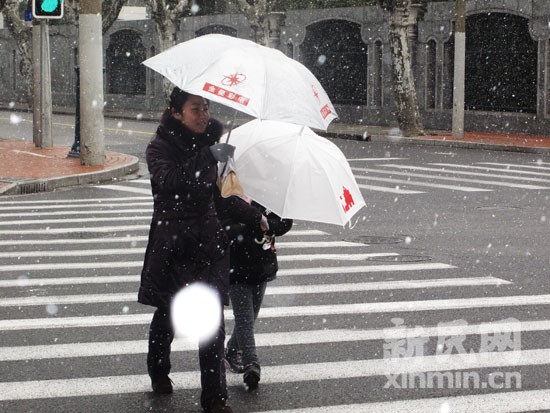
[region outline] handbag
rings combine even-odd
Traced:
[[[244,196],[244,191],[236,173],[233,158],[229,158],[229,160],[225,163],[219,176],[217,182],[217,184],[220,190],[221,194],[224,198],[234,195],[240,196]]]

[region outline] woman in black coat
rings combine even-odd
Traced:
[[[174,295],[190,283],[201,281],[213,287],[224,305],[229,303],[228,295],[229,271],[228,239],[219,222],[214,201],[219,194],[216,184],[218,161],[226,161],[234,149],[230,144],[215,144],[221,135],[223,127],[218,121],[210,119],[207,101],[199,96],[191,95],[175,87],[171,95],[170,107],[163,116],[155,138],[151,141],[146,150],[146,158],[151,178],[154,207],[138,297],[140,303],[157,307],[151,323],[147,364],[153,390],[158,393],[172,393],[172,382],[168,376],[170,369],[170,347],[174,337],[174,331],[171,321],[170,308]],[[222,310],[219,326],[214,338],[199,344],[199,353],[202,389],[201,404],[205,412],[232,412],[231,408],[226,406],[227,392],[223,360],[225,334]]]
[[[234,213],[237,207],[227,208],[220,212],[223,226],[231,240],[230,257],[230,295],[235,322],[235,326],[230,339],[227,344],[226,359],[233,372],[243,373],[243,380],[248,389],[252,390],[258,387],[261,371],[259,359],[256,350],[254,334],[254,325],[259,313],[265,292],[267,283],[275,279],[278,268],[277,257],[275,247],[275,236],[280,236],[288,232],[293,225],[293,221],[289,219],[282,219],[274,213],[269,211],[258,203],[236,197],[231,197],[242,213],[246,220],[241,218]],[[259,219],[261,226],[256,225]]]

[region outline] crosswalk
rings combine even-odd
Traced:
[[[290,233],[278,240],[280,267],[277,280],[269,284],[258,322],[257,343],[262,364],[261,391],[252,399],[243,389],[241,376],[227,373],[232,405],[239,412],[521,412],[550,409],[550,391],[539,368],[548,369],[550,352],[528,341],[524,346],[520,335],[549,333],[550,319],[537,317],[538,309],[550,305],[550,294],[522,294],[504,277],[467,275],[461,267],[436,259],[406,263],[392,247],[345,240],[329,232],[313,229],[298,222]],[[95,187],[93,198],[81,200],[58,196],[55,200],[19,197],[0,201],[0,412],[82,412],[199,411],[197,396],[200,388],[195,345],[180,338],[174,342],[173,378],[176,391],[173,399],[156,406],[145,369],[146,340],[152,309],[135,303],[152,206],[148,179]],[[538,165],[492,165],[488,168],[525,172],[526,179],[498,180],[503,184],[550,188],[550,172]],[[476,186],[461,187],[466,191],[489,191],[497,185],[479,182],[498,172],[471,167],[484,177],[458,179],[463,168],[453,164],[451,173],[460,183],[476,181]],[[382,170],[398,177],[400,172],[416,170],[405,163],[386,163],[353,170],[368,173],[367,180]],[[448,165],[423,166],[436,174],[447,173]],[[234,318],[230,309],[224,310],[229,332]],[[428,186],[427,181],[423,188],[455,190],[453,185]],[[512,378],[509,388],[491,377]],[[471,386],[461,380],[466,376],[480,379]],[[425,384],[436,373],[436,380]]]
[[[492,162],[477,162],[470,164],[465,164],[442,162],[431,162],[421,165],[409,163],[407,158],[366,158],[362,159],[350,160],[351,166],[360,187],[368,191],[383,192],[402,195],[421,194],[431,190],[448,190],[460,193],[491,192],[499,189],[506,188],[532,190],[550,190],[550,166],[542,162],[533,161],[522,164],[512,164]]]

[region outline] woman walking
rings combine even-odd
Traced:
[[[147,365],[154,393],[171,393],[173,389],[169,373],[171,368],[170,351],[174,335],[170,311],[172,300],[175,294],[187,285],[199,281],[206,283],[216,290],[222,303],[228,306],[229,262],[228,248],[229,242],[219,223],[214,202],[216,197],[217,161],[226,161],[233,153],[234,147],[227,144],[216,144],[224,128],[218,121],[210,119],[207,100],[175,88],[170,96],[170,107],[165,111],[155,137],[146,148],[146,158],[151,178],[154,207],[138,297],[140,303],[157,307],[150,326]],[[202,385],[201,404],[204,412],[219,413],[231,413],[232,409],[225,404],[228,397],[223,359],[225,334],[222,310],[218,328],[213,338],[199,342],[199,359]]]

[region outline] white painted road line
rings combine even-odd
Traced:
[[[550,189],[550,187],[534,185],[520,184],[498,181],[493,181],[474,179],[453,177],[449,176],[444,176],[425,174],[420,174],[409,172],[403,172],[369,168],[350,168],[354,171],[365,172],[372,172],[382,174],[421,178],[426,178],[436,180],[443,180],[457,182],[464,182],[487,185],[508,187],[526,189]]]
[[[499,285],[512,284],[508,281],[492,277],[474,277],[470,278],[454,278],[423,280],[408,280],[353,283],[279,286],[270,286],[266,291],[266,295],[280,295],[313,294],[343,292],[372,291],[407,289],[442,288],[464,286]],[[0,298],[0,307],[11,307],[80,304],[116,302],[122,303],[136,300],[136,292],[130,293],[88,294],[79,295],[47,296],[14,297]],[[68,281],[65,285],[72,285]]]
[[[326,380],[372,377],[434,371],[447,372],[457,370],[485,368],[495,368],[517,366],[545,365],[550,364],[550,352],[546,349],[538,349],[513,352],[507,352],[509,357],[504,357],[502,352],[478,354],[461,354],[407,358],[362,360],[271,366],[263,366],[262,384],[291,383]],[[20,400],[58,398],[112,394],[142,393],[150,391],[150,380],[147,374],[139,375],[106,376],[100,377],[28,381],[18,382],[0,382],[0,400]],[[175,390],[200,388],[200,372],[172,372],[171,377],[175,384]],[[242,376],[230,374],[227,378],[229,386],[242,386]]]
[[[4,210],[3,205],[17,205],[11,209],[16,209],[23,208],[28,209],[32,208],[36,209],[41,208],[54,208],[58,207],[63,208],[69,208],[66,204],[81,204],[79,205],[72,205],[70,208],[77,207],[89,207],[91,203],[98,203],[98,206],[114,206],[117,204],[109,205],[104,203],[109,202],[117,202],[140,201],[148,200],[148,203],[141,203],[138,205],[152,204],[152,196],[145,196],[141,197],[132,197],[90,198],[85,200],[81,199],[73,199],[53,200],[30,200],[19,198],[15,201],[0,201],[0,210]]]
[[[506,163],[484,162],[478,162],[475,164],[486,165],[492,165],[510,167],[527,168],[541,170],[546,170],[550,171],[550,167],[539,166],[530,165],[514,164]],[[546,164],[550,164],[548,163],[541,162],[540,165]],[[532,162],[537,164],[538,165],[540,163],[536,162]]]
[[[537,295],[533,296],[473,297],[475,298],[404,301],[324,305],[304,306],[270,307],[262,308],[259,317],[265,318],[320,316],[401,312],[437,311],[446,310],[482,308],[529,306],[544,305],[550,304],[550,295]],[[151,320],[151,314],[135,314],[125,315],[114,315],[73,317],[59,317],[24,319],[12,319],[0,320],[0,331],[9,331],[37,329],[72,328],[103,327],[113,326],[149,324]],[[225,309],[225,319],[234,319],[230,309]]]
[[[485,173],[466,171],[455,170],[444,168],[434,168],[415,166],[406,165],[390,164],[385,164],[381,166],[390,168],[394,168],[411,170],[426,171],[442,173],[446,173],[460,175],[464,175],[484,177],[499,178],[510,180],[532,181],[535,182],[550,183],[550,179],[512,176],[499,174]]]
[[[13,213],[6,213],[0,214],[0,218],[23,217],[42,217],[46,216],[50,217],[55,216],[61,216],[76,215],[80,216],[91,215],[124,214],[146,213],[151,214],[153,210],[152,208],[147,208],[145,209],[122,209],[100,210],[96,209],[92,210],[81,210],[83,209],[68,211],[59,211],[51,212],[53,211],[46,212],[42,211],[38,212],[29,212],[23,213],[19,212]],[[41,220],[37,220],[36,223],[41,223]]]
[[[468,165],[464,165],[444,163],[430,163],[430,165],[439,166],[459,168],[481,170],[502,172],[509,173],[525,174],[541,176],[550,177],[550,172],[546,173],[542,172],[538,172],[521,170],[517,170],[498,168],[485,167]],[[506,174],[501,176],[506,177]]]
[[[75,218],[63,219],[42,219],[11,221],[0,222],[0,226],[32,225],[55,224],[84,223],[111,222],[134,221],[143,221],[150,222],[151,218],[150,213],[142,216],[132,216],[110,217]],[[47,230],[43,229],[44,233]]]
[[[336,343],[381,340],[395,340],[404,338],[445,337],[488,334],[486,332],[497,333],[521,333],[535,331],[550,331],[550,320],[541,320],[520,323],[494,322],[456,326],[450,325],[415,328],[365,329],[332,329],[297,331],[291,331],[272,333],[255,334],[256,346],[261,347]],[[0,347],[0,361],[40,360],[45,359],[87,357],[133,354],[143,354],[147,352],[148,346],[148,340],[130,340],[126,341],[77,343],[69,343],[46,345]],[[193,351],[197,349],[196,344],[184,339],[176,339],[172,345],[172,351]]]
[[[151,189],[149,188],[141,188],[129,186],[117,185],[101,185],[94,187],[96,188],[113,190],[117,191],[134,193],[145,194],[151,194]]]
[[[148,241],[148,236],[126,236],[124,237],[113,237],[91,238],[79,239],[67,238],[63,239],[59,238],[51,239],[36,239],[14,240],[0,240],[0,246],[42,245],[88,244],[101,243],[128,243],[133,244],[139,242]]]
[[[392,188],[372,185],[358,184],[358,187],[364,189],[381,192],[385,192],[397,194],[419,194],[424,193],[426,192],[411,190],[405,190],[396,188]]]
[[[376,181],[392,183],[408,185],[414,186],[418,186],[434,188],[447,189],[456,191],[471,192],[491,192],[492,190],[488,189],[476,188],[464,186],[449,185],[441,184],[430,183],[400,179],[374,177],[370,175],[366,176],[363,175],[355,176],[356,179],[362,179],[372,181]]]
[[[312,408],[302,408],[286,410],[278,410],[264,411],[255,413],[279,413],[283,412],[294,413],[374,413],[389,413],[433,412],[472,413],[512,413],[536,411],[550,411],[550,390],[517,391],[502,391],[494,393],[451,397],[437,397],[426,399],[417,399],[370,403],[327,406]]]
[[[411,263],[409,264],[393,264],[375,265],[352,267],[332,267],[289,269],[280,269],[276,275],[280,276],[316,274],[352,273],[363,272],[409,271],[414,270],[443,269],[456,268],[450,265],[439,263]],[[138,261],[93,262],[58,263],[28,264],[0,265],[0,272],[30,271],[87,269],[124,268],[139,268],[143,266],[143,260]],[[310,257],[308,255],[301,257]]]

